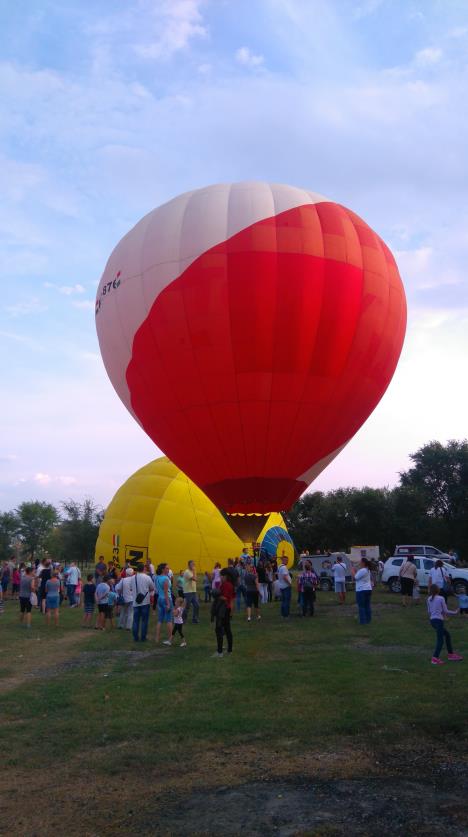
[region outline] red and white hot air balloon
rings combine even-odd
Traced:
[[[352,211],[317,194],[294,187],[257,182],[215,185],[184,194],[149,213],[119,242],[109,259],[97,291],[96,322],[102,355],[109,377],[123,402],[159,448],[226,513],[265,513],[288,508],[353,436],[379,402],[392,377],[402,348],[406,321],[405,295],[395,261],[388,247],[370,227]]]

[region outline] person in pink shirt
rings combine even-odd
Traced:
[[[430,590],[430,594],[427,600],[427,606],[430,622],[437,635],[435,649],[431,660],[431,664],[436,665],[441,665],[445,663],[440,658],[440,654],[445,641],[448,654],[448,661],[454,662],[464,660],[461,655],[453,651],[450,633],[445,628],[445,620],[448,615],[454,615],[458,614],[458,610],[452,611],[448,610],[446,602],[437,585],[431,585]]]

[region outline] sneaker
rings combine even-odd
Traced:
[[[223,657],[223,653],[222,652],[220,653],[217,652],[210,656],[213,658],[221,658]]]
[[[184,640],[180,643],[180,647],[186,647],[187,645],[186,641]]]
[[[170,640],[166,640],[165,642],[164,640],[162,644],[167,646],[171,646],[172,645],[172,641]]]
[[[431,662],[432,665],[442,665],[445,663],[441,659],[436,657],[432,657]]]
[[[260,621],[261,619],[261,615],[258,615],[257,617],[257,621]]]
[[[248,617],[247,620],[249,622],[251,622],[251,617]]]
[[[451,661],[461,661],[463,660],[463,656],[459,654],[454,652],[455,653],[448,654],[448,660]]]

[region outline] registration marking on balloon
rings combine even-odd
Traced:
[[[236,231],[223,238],[219,235],[220,187],[211,187],[174,200],[143,220],[146,229],[133,231],[143,255],[129,253],[129,244],[114,256],[143,266],[138,281],[124,284],[125,295],[116,299],[115,309],[127,341],[117,344],[117,319],[110,319],[99,334],[106,365],[117,390],[151,438],[220,508],[229,513],[264,513],[288,508],[358,430],[380,400],[393,375],[403,343],[407,308],[403,288],[391,251],[363,220],[344,207],[314,195],[308,204],[304,191],[261,184],[235,184],[228,196],[225,227]],[[165,235],[169,237],[180,261],[164,260]],[[262,216],[262,205],[269,188],[273,197]],[[289,207],[271,215],[271,203]],[[242,216],[257,219],[242,226]]]
[[[112,290],[117,290],[121,283],[121,271],[118,271],[114,279],[111,281],[104,283],[101,290],[99,295],[96,301],[95,312],[96,316],[100,312],[102,303],[106,296],[110,294]]]

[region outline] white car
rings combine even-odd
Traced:
[[[382,577],[382,582],[387,584],[391,591],[397,593],[401,591],[399,572],[405,558],[398,556],[394,556],[385,561]],[[457,568],[443,560],[443,565],[446,572],[452,576],[452,580],[454,592],[459,594],[468,592],[468,569]],[[428,588],[429,571],[435,566],[436,560],[429,558],[415,555],[413,561],[416,567],[418,583],[420,588]]]

